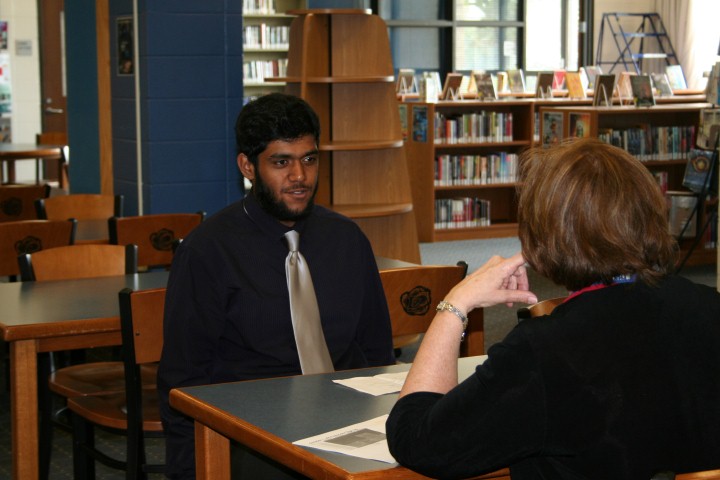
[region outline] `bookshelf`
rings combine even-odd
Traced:
[[[243,7],[243,93],[245,102],[252,98],[271,92],[283,91],[284,83],[268,80],[273,77],[282,77],[286,75],[287,61],[289,46],[289,28],[294,16],[287,13],[288,11],[300,9],[305,7],[305,0],[244,0]]]
[[[291,23],[288,75],[285,79],[287,92],[303,98],[315,108],[321,120],[320,159],[320,179],[316,202],[352,218],[368,237],[376,255],[418,263],[420,258],[413,203],[397,104],[387,28],[383,20],[363,9],[314,9],[290,11],[298,16]]]
[[[517,236],[517,210],[515,172],[517,164],[512,161],[520,152],[532,145],[533,131],[533,102],[528,100],[503,100],[492,102],[473,101],[405,102],[400,104],[408,155],[408,168],[410,172],[419,240],[425,242]],[[448,204],[455,206],[457,220],[441,216],[443,211],[450,214]],[[467,219],[470,202],[464,199],[479,199],[472,203],[476,219]],[[482,131],[481,126],[494,125],[494,129]],[[489,215],[486,205],[489,201]]]
[[[710,107],[709,103],[670,103],[649,107],[620,106],[606,107],[579,106],[555,107],[546,106],[540,107],[540,121],[541,143],[551,137],[549,124],[555,122],[555,129],[560,139],[575,135],[578,124],[583,124],[582,135],[596,137],[625,149],[638,158],[653,174],[664,191],[677,192],[689,192],[682,185],[689,150],[694,147],[701,111]],[[700,244],[688,260],[687,265],[712,264],[716,262],[716,249],[704,248]],[[679,238],[682,259],[695,238]]]

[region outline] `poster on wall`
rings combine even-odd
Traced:
[[[132,17],[117,17],[117,53],[118,57],[117,72],[118,75],[134,75],[134,64],[133,59],[134,57],[133,21]]]

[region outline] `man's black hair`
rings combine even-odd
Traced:
[[[244,153],[253,164],[257,165],[258,155],[265,150],[269,143],[276,140],[295,140],[306,135],[314,136],[316,145],[319,143],[320,129],[318,117],[310,105],[301,98],[291,95],[280,93],[272,93],[260,97],[250,102],[242,108],[236,122],[235,130],[238,153]]]

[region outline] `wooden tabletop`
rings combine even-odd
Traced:
[[[0,143],[0,160],[7,160],[29,159],[40,158],[45,158],[49,159],[62,157],[62,148],[65,146],[59,145],[31,144],[7,143]]]

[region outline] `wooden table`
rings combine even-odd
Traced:
[[[39,476],[37,353],[121,344],[118,292],[126,287],[137,290],[163,287],[167,285],[168,272],[162,271],[123,276],[61,281],[0,283],[0,328],[3,340],[10,344],[10,392],[13,464],[13,480],[36,480]]]
[[[36,165],[36,183],[40,183],[39,161],[44,160],[58,160],[59,184],[59,188],[64,188],[64,182],[62,172],[62,167],[65,161],[63,150],[64,146],[60,145],[30,144],[0,143],[0,163],[6,163],[8,175],[5,182],[10,183],[15,183],[16,179],[15,170],[15,160],[36,159],[38,163]]]
[[[367,376],[410,369],[409,363],[386,367],[354,370],[317,375],[298,376],[173,389],[170,394],[170,402],[172,406],[195,419],[197,480],[226,480],[230,478],[230,439],[235,440],[311,478],[318,479],[415,479],[426,478],[401,466],[293,445],[294,441],[328,432],[387,414],[397,400],[397,393],[374,397],[334,383],[333,379]],[[478,357],[468,357],[459,360],[459,378],[463,379],[470,375],[479,361]],[[510,480],[508,469],[479,477]]]

